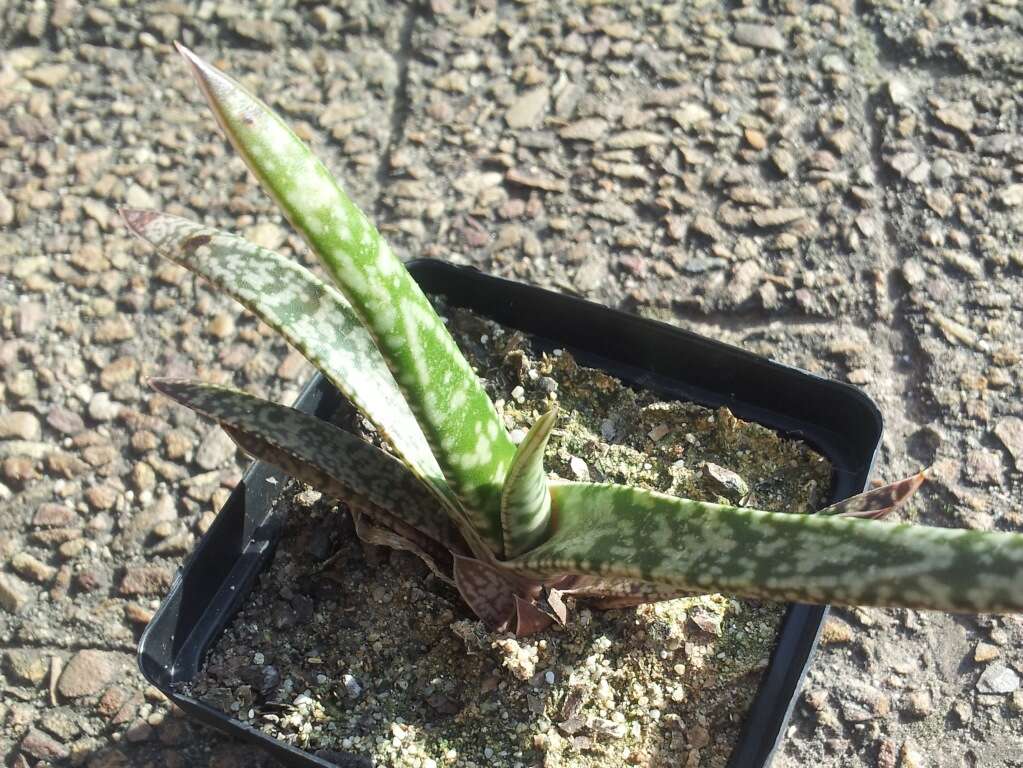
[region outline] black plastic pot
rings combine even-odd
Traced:
[[[831,498],[835,502],[865,489],[880,442],[883,422],[877,406],[859,390],[673,327],[616,311],[593,303],[437,261],[419,259],[407,266],[426,292],[445,295],[451,304],[469,309],[532,335],[539,349],[567,348],[581,364],[602,369],[630,384],[661,396],[729,408],[738,416],[807,442],[829,459],[834,467]],[[263,463],[252,465],[180,572],[140,641],[139,662],[142,673],[177,705],[205,723],[265,749],[286,766],[328,768],[334,764],[269,737],[249,725],[177,691],[176,686],[195,678],[207,653],[244,600],[258,575],[268,565],[284,522],[271,503],[282,487],[286,477]],[[827,606],[791,605],[787,610],[773,654],[729,764],[736,767],[768,766],[780,740],[813,654]],[[339,407],[340,395],[318,375],[306,386],[295,406],[326,419]],[[367,762],[353,756],[347,765],[363,765]]]

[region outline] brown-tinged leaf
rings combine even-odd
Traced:
[[[516,614],[515,594],[517,585],[507,574],[497,568],[474,558],[458,555],[454,556],[454,570],[455,584],[463,598],[477,616],[493,631],[503,631],[507,630]]]
[[[439,552],[435,542],[430,541],[409,526],[403,526],[408,537],[377,523],[376,514],[350,508],[357,535],[365,543],[409,552],[419,557],[438,578],[449,584],[453,585],[451,556],[446,553]]]
[[[549,615],[538,608],[533,602],[525,600],[516,594],[514,598],[516,616],[515,633],[519,638],[547,629],[555,620]]]
[[[915,475],[857,495],[820,510],[815,514],[874,519],[879,519],[886,516],[903,504],[916,492],[926,479],[926,469]]]

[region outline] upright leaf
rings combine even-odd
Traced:
[[[567,483],[551,484],[555,530],[546,542],[508,565],[539,576],[572,573],[631,579],[700,592],[721,592],[745,597],[802,602],[907,607],[955,612],[1004,613],[1023,611],[1023,534],[934,528],[845,517],[775,513],[697,502],[623,486]]]
[[[171,379],[153,379],[150,383],[157,391],[222,424],[245,451],[283,469],[296,478],[366,509],[379,508],[452,550],[459,551],[462,547],[461,538],[435,499],[400,461],[354,435],[295,409],[267,401],[230,388],[192,381]]]
[[[294,226],[301,232],[370,332],[418,420],[446,478],[468,510],[481,537],[499,556],[503,550],[500,515],[500,491],[515,449],[485,391],[427,299],[371,223],[334,181],[329,173],[275,113],[235,81],[180,45],[224,132]]]
[[[301,265],[225,232],[158,212],[125,208],[120,210],[130,229],[166,257],[191,270],[249,309],[306,357],[375,426],[417,477],[426,482],[452,514],[458,514],[460,505],[443,476],[421,430],[373,340],[342,295]]]
[[[543,463],[544,453],[557,418],[557,407],[555,406],[536,421],[518,447],[506,477],[502,495],[502,523],[506,557],[514,557],[534,547],[542,541],[549,529],[551,500]]]

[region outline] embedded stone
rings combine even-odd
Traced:
[[[32,413],[25,411],[16,411],[0,415],[0,438],[14,438],[29,441],[39,439],[41,432],[41,426],[38,418]]]
[[[57,569],[39,560],[29,553],[24,551],[19,551],[12,556],[10,562],[11,567],[22,577],[40,583],[46,583],[56,575]]]
[[[62,434],[73,435],[84,430],[85,426],[83,419],[79,414],[66,408],[55,406],[48,412],[46,421],[48,425]]]
[[[978,663],[986,663],[995,659],[999,658],[1000,654],[999,648],[992,644],[984,642],[979,642],[976,647],[974,653],[974,661]]]
[[[893,78],[887,82],[888,96],[894,106],[901,106],[907,104],[912,96],[912,92],[908,85],[904,80],[897,78]]]
[[[979,679],[977,685],[977,690],[982,693],[991,694],[1005,694],[1012,693],[1020,688],[1020,677],[1014,670],[1002,663],[994,663],[986,667]]]
[[[1018,183],[1007,186],[998,193],[998,197],[1001,203],[1007,207],[1015,207],[1023,205],[1023,184]]]
[[[616,134],[608,139],[607,146],[614,149],[637,149],[666,144],[670,140],[669,136],[658,132],[639,130],[631,130]]]
[[[112,400],[107,392],[97,392],[89,399],[88,410],[89,416],[97,421],[103,422],[115,419],[120,413],[122,409],[122,405]]]
[[[168,568],[161,566],[130,566],[126,570],[121,582],[120,589],[121,594],[126,596],[145,595],[159,595],[168,589],[173,579],[173,572]]]
[[[699,104],[691,103],[682,105],[672,113],[672,117],[678,125],[684,129],[688,129],[694,127],[703,123],[710,119],[711,113]]]
[[[506,112],[505,119],[509,127],[514,129],[529,128],[541,119],[549,98],[549,90],[545,87],[539,87],[526,92],[517,98]]]
[[[7,573],[0,573],[0,605],[5,611],[16,615],[20,613],[31,603],[35,600],[35,592],[30,586],[15,576]]]
[[[110,390],[120,384],[134,380],[138,371],[138,361],[131,357],[120,357],[109,364],[101,371],[100,378],[100,383],[104,390]]]
[[[39,506],[33,519],[33,525],[45,527],[71,527],[77,522],[77,513],[71,508],[60,504],[45,502]]]
[[[994,430],[995,434],[1014,459],[1017,470],[1023,471],[1023,419],[1011,416],[1000,419],[996,424]]]
[[[99,485],[89,488],[85,493],[85,497],[91,507],[96,510],[107,510],[113,507],[117,500],[118,494],[114,488],[106,485]]]
[[[735,25],[734,39],[742,45],[763,50],[782,51],[786,49],[787,42],[784,36],[773,26],[743,23]]]
[[[705,462],[702,469],[703,475],[712,491],[734,502],[739,502],[749,494],[749,486],[738,473],[711,462]]]
[[[36,686],[44,680],[49,668],[49,661],[44,653],[35,649],[12,649],[5,652],[5,671],[13,681],[22,684]]]
[[[788,207],[784,208],[776,208],[758,212],[753,215],[753,221],[757,226],[765,228],[780,226],[805,218],[806,214],[805,208],[797,207]]]
[[[77,652],[66,665],[57,683],[57,691],[65,698],[71,699],[94,695],[100,692],[116,675],[119,665],[117,658],[109,652],[89,649]]]
[[[235,456],[235,444],[227,434],[219,427],[214,427],[209,430],[196,451],[195,462],[203,469],[212,470],[222,466]]]
[[[40,761],[48,762],[63,760],[69,757],[70,751],[66,746],[49,735],[32,727],[26,734],[22,740],[20,747],[21,751]]]
[[[107,320],[101,323],[96,329],[94,335],[94,341],[101,344],[112,344],[134,338],[136,331],[134,324],[127,318],[118,316]]]
[[[71,70],[67,64],[49,64],[35,67],[24,74],[25,79],[35,84],[45,86],[43,87],[52,88],[62,83],[69,77]]]
[[[608,122],[601,118],[587,118],[564,126],[559,132],[561,138],[569,140],[595,141],[602,137],[606,132],[608,128]]]
[[[946,107],[935,111],[935,116],[940,122],[949,127],[967,134],[972,130],[974,124],[975,118],[967,109],[960,107]]]

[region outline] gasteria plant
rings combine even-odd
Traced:
[[[1023,611],[1023,535],[882,523],[877,520],[917,490],[921,474],[804,516],[693,501],[621,485],[572,482],[547,477],[543,455],[557,418],[556,407],[538,419],[518,446],[510,439],[496,409],[424,294],[373,226],[308,149],[267,106],[222,72],[179,45],[225,134],[319,258],[337,287],[327,285],[301,266],[229,234],[159,212],[123,209],[129,227],[163,254],[200,275],[247,307],[297,348],[352,402],[390,447],[389,453],[318,419],[229,388],[185,380],[154,379],[156,390],[219,422],[243,450],[348,503],[362,540],[416,553],[442,579],[455,585],[470,608],[492,628],[526,634],[566,620],[565,595],[599,608],[632,605],[688,594],[717,592],[762,599],[978,612]]]

